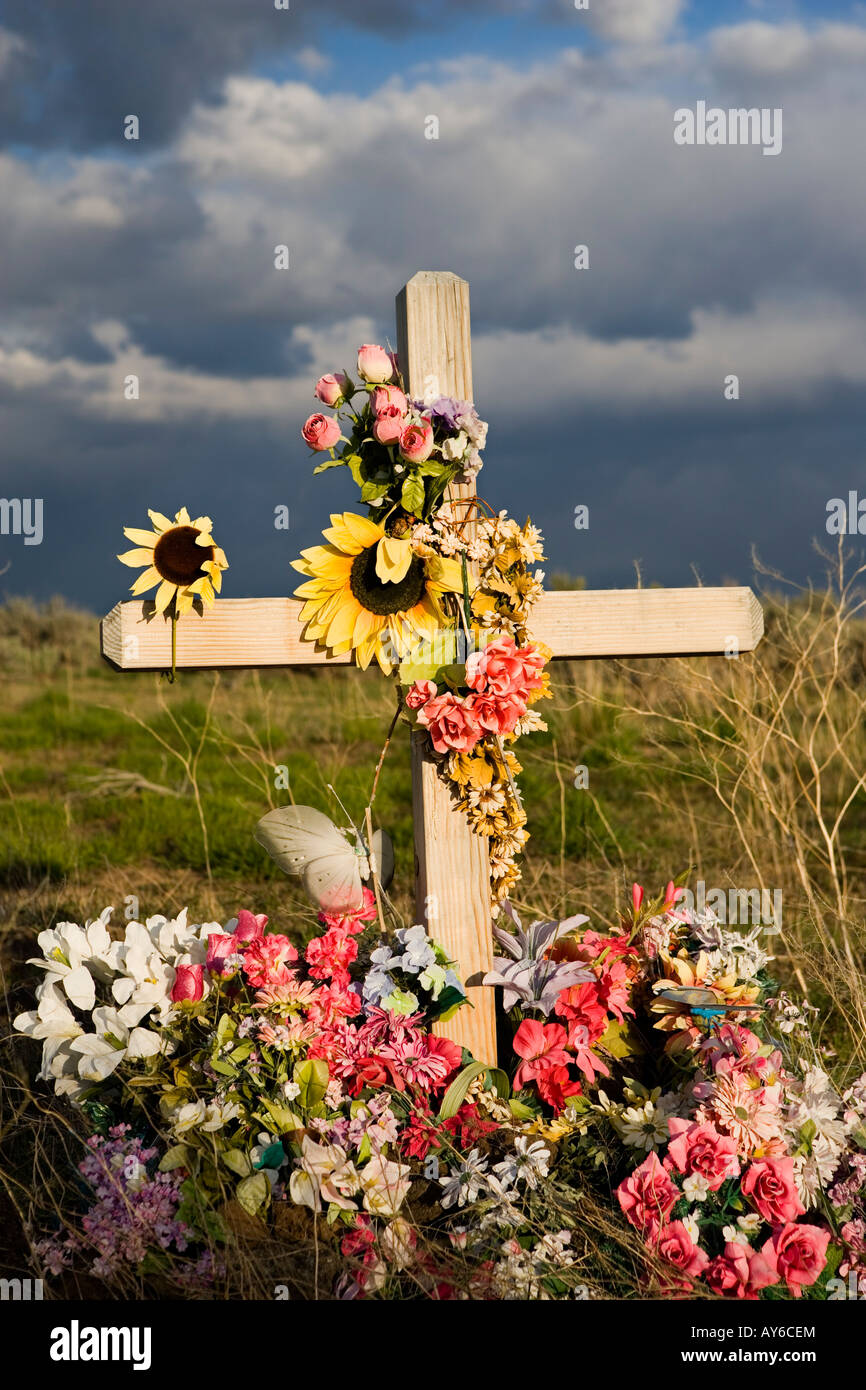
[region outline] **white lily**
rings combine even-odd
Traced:
[[[112,974],[110,960],[112,943],[107,928],[112,910],[109,906],[99,917],[88,922],[84,928],[74,923],[61,923],[56,927],[39,933],[37,940],[45,958],[33,958],[28,962],[46,971],[47,977],[60,983],[70,1001],[82,1009],[91,1009],[95,1001],[95,980],[107,982]]]
[[[47,980],[41,988],[37,1009],[19,1014],[14,1020],[13,1026],[16,1030],[34,1038],[44,1040],[40,1079],[51,1079],[51,1065],[55,1056],[65,1044],[81,1035],[83,1030],[68,1007],[60,988],[56,982]]]

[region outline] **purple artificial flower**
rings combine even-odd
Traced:
[[[503,987],[503,1006],[507,1011],[520,1001],[524,1008],[538,1010],[548,1017],[562,989],[597,978],[592,971],[579,962],[554,962],[546,958],[546,953],[555,942],[589,920],[588,916],[580,914],[561,921],[536,921],[524,932],[519,917],[507,901],[503,908],[516,929],[513,933],[494,926],[493,933],[496,940],[508,953],[508,957],[494,957],[494,969],[484,976],[484,985]]]

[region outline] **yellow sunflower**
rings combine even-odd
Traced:
[[[374,656],[385,674],[421,642],[433,640],[439,628],[452,624],[440,602],[446,593],[462,594],[462,568],[458,561],[438,556],[421,556],[414,551],[410,537],[388,537],[381,525],[353,513],[332,514],[331,527],[322,533],[328,545],[307,548],[292,565],[308,578],[294,593],[305,601],[299,618],[308,625],[304,637],[321,642],[336,655],[354,651],[358,665],[366,670]]]
[[[164,613],[174,601],[173,615],[180,616],[189,611],[197,597],[206,605],[212,605],[221,587],[222,573],[228,566],[225,554],[213,541],[211,519],[205,516],[192,520],[186,508],[180,508],[173,522],[159,512],[149,510],[153,531],[124,527],[124,535],[138,547],[117,556],[118,560],[131,567],[146,566],[130,588],[136,597],[159,584],[155,598],[156,613]]]

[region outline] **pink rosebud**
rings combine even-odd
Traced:
[[[397,385],[384,385],[376,388],[372,394],[371,401],[373,411],[377,416],[389,406],[396,406],[401,415],[405,415],[408,409],[408,401],[403,391]]]
[[[638,884],[634,882],[632,890],[632,897],[634,912],[638,914],[644,897],[644,889]]]
[[[344,400],[350,384],[349,379],[344,373],[324,374],[316,383],[315,392],[316,397],[329,407],[335,407]]]
[[[383,445],[392,445],[398,443],[403,429],[403,414],[396,405],[386,405],[378,414],[373,425],[373,435],[377,442]]]
[[[422,462],[428,458],[432,451],[434,446],[433,428],[430,422],[425,420],[418,424],[412,424],[405,427],[401,433],[399,441],[400,452],[403,458],[410,462]]]
[[[406,695],[405,702],[408,708],[415,710],[422,708],[425,704],[437,694],[437,684],[429,678],[415,682]]]
[[[197,1002],[203,997],[204,989],[203,971],[204,967],[200,964],[185,965],[179,964],[176,968],[176,978],[170,996],[172,1002]]]
[[[264,914],[255,914],[245,909],[240,909],[238,913],[238,921],[233,934],[235,942],[249,942],[260,937],[264,934],[264,928],[267,924],[269,918]]]
[[[239,944],[233,934],[213,934],[208,939],[208,944],[206,962],[206,968],[211,976],[227,977],[236,972],[226,966],[226,962],[229,957],[239,953]]]
[[[394,365],[391,355],[379,345],[366,344],[361,346],[358,352],[357,366],[359,375],[367,382],[375,384],[387,383],[393,379],[394,371]]]
[[[305,441],[311,448],[317,451],[323,451],[334,447],[341,437],[341,431],[339,423],[336,419],[319,413],[310,416],[303,427],[302,434]]]

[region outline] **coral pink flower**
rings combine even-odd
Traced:
[[[309,417],[302,429],[302,435],[306,443],[313,449],[317,451],[323,451],[334,447],[341,437],[341,430],[339,422],[333,417],[327,416],[320,413],[315,413]]]
[[[596,983],[588,982],[578,985],[570,986],[560,993],[554,1005],[554,1012],[565,1019],[570,1023],[579,1024],[586,1028],[590,1045],[599,1039],[605,1031],[607,1024],[607,1013],[599,998],[599,989]]]
[[[774,1158],[762,1158],[751,1163],[741,1183],[742,1192],[750,1199],[761,1216],[772,1226],[779,1226],[794,1221],[798,1216],[806,1214],[798,1193],[794,1175],[793,1158],[786,1156]]]
[[[573,1061],[584,1074],[589,1082],[593,1083],[598,1075],[610,1076],[610,1071],[604,1061],[590,1050],[588,1029],[583,1024],[574,1024],[568,1032],[568,1045],[575,1055]]]
[[[341,988],[332,984],[318,988],[308,1010],[308,1018],[319,1027],[329,1027],[340,1019],[355,1017],[361,1012],[362,1004],[360,996],[354,991],[348,988]]]
[[[376,919],[377,910],[374,892],[365,886],[362,890],[362,902],[356,909],[348,909],[330,913],[324,911],[319,913],[319,921],[326,925],[328,929],[338,930],[354,934],[363,932],[365,923]]]
[[[467,707],[482,729],[500,736],[510,734],[514,729],[518,721],[527,712],[527,706],[524,700],[515,695],[501,696],[485,692],[470,695],[465,702]]]
[[[659,1255],[673,1266],[692,1278],[697,1278],[709,1264],[709,1258],[703,1249],[694,1243],[686,1226],[680,1221],[675,1221],[661,1227],[657,1234],[655,1246]]]
[[[727,1178],[738,1176],[740,1169],[735,1141],[729,1136],[722,1136],[711,1123],[697,1124],[685,1119],[673,1117],[667,1122],[672,1139],[668,1147],[666,1166],[674,1168],[683,1175],[699,1174],[705,1178],[711,1191],[717,1191]]]
[[[616,1194],[620,1207],[630,1224],[647,1233],[650,1240],[655,1240],[661,1225],[666,1222],[680,1195],[678,1188],[674,1185],[655,1152],[651,1152],[635,1171],[618,1186]]]
[[[469,654],[466,665],[466,682],[469,688],[479,693],[488,693],[502,697],[513,696],[526,700],[530,691],[541,687],[543,683],[541,672],[545,659],[533,644],[518,649],[511,635],[504,635],[491,642],[479,652]]]
[[[737,1242],[727,1242],[722,1253],[707,1266],[705,1278],[709,1286],[716,1294],[752,1301],[757,1300],[759,1292],[764,1288],[778,1283],[779,1277],[774,1257],[767,1255],[766,1246],[762,1252]]]
[[[428,678],[414,683],[406,695],[405,702],[408,708],[415,710],[419,709],[437,694],[438,687],[436,683]]]
[[[513,1050],[523,1060],[514,1077],[514,1088],[518,1089],[524,1084],[535,1079],[539,1072],[547,1066],[561,1065],[567,1066],[570,1060],[566,1048],[568,1040],[566,1030],[562,1025],[554,1023],[545,1025],[536,1020],[525,1019],[521,1023],[513,1039]]]
[[[765,1150],[768,1144],[780,1137],[780,1120],[777,1096],[762,1088],[754,1089],[743,1075],[736,1073],[729,1076],[717,1075],[707,1105],[718,1127],[731,1136],[736,1141],[738,1152],[750,1155],[759,1150]]]
[[[639,911],[644,897],[644,890],[642,886],[633,882],[632,893],[633,908],[636,915]]]
[[[276,983],[288,981],[291,974],[286,963],[298,959],[298,952],[287,937],[279,934],[274,934],[255,939],[248,946],[244,954],[243,970],[249,984],[255,988],[261,988]]]
[[[176,976],[170,997],[173,1002],[198,1002],[203,996],[204,988],[203,973],[204,967],[200,964],[179,964],[176,968]]]
[[[305,958],[310,968],[309,972],[312,977],[318,979],[332,978],[343,987],[347,986],[349,981],[348,967],[357,959],[358,945],[354,936],[335,928],[330,928],[323,935],[310,941],[306,947]]]
[[[790,1222],[774,1232],[762,1248],[761,1252],[767,1260],[775,1263],[780,1277],[784,1279],[791,1294],[797,1299],[801,1296],[802,1288],[814,1285],[826,1265],[826,1253],[830,1238],[829,1232],[812,1225]]]
[[[426,1039],[427,1047],[429,1052],[442,1058],[447,1066],[446,1078],[459,1068],[462,1062],[462,1047],[447,1038],[429,1034]]]
[[[434,749],[442,754],[450,750],[463,752],[472,750],[482,736],[483,732],[467,703],[450,692],[430,698],[418,712],[418,723],[429,730]]]

